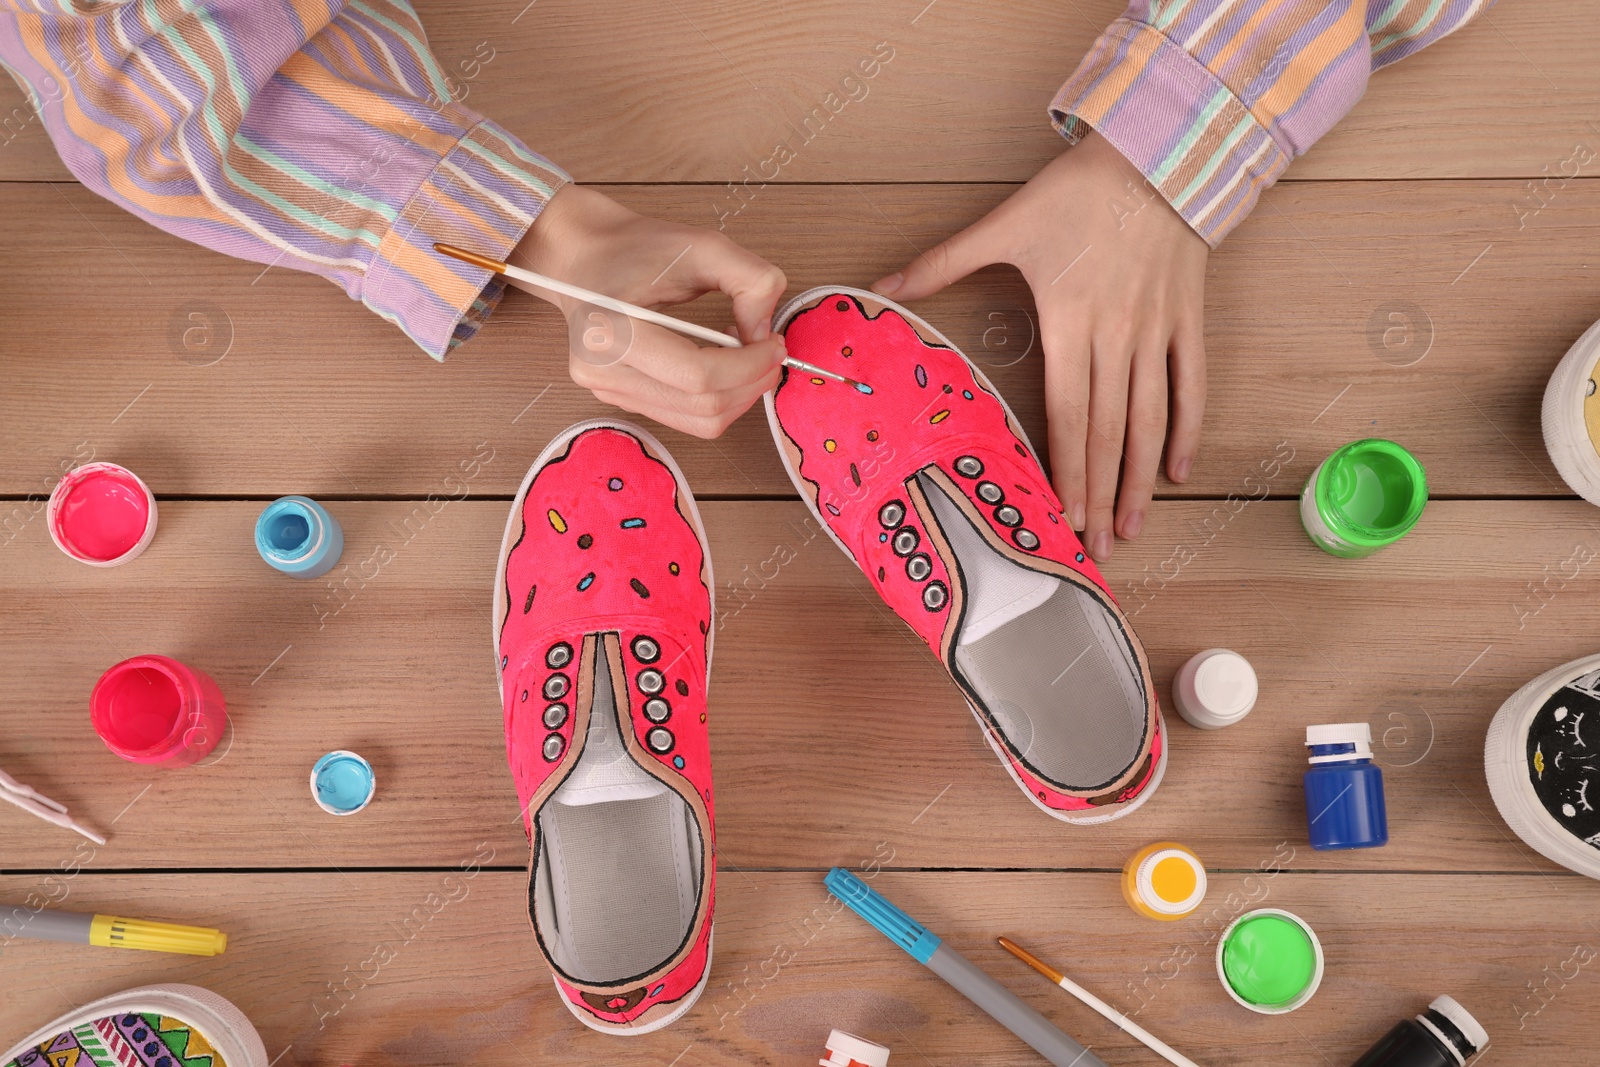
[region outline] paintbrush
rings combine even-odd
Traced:
[[[1199,1067],[1193,1061],[1179,1053],[1103,1001],[1046,964],[1006,937],[999,937],[1000,946],[1087,1005],[1177,1067]]]
[[[434,247],[437,252],[490,271],[568,296],[638,320],[652,323],[708,343],[730,348],[741,347],[741,342],[735,337],[529,270],[521,268],[444,243],[436,243]],[[788,356],[783,361],[787,367],[844,383],[865,394],[872,394],[871,386],[846,376]]]
[[[106,844],[105,838],[71,818],[65,806],[39,793],[31,787],[24,785],[3,771],[0,771],[0,798],[43,820],[60,827],[74,831],[99,845]]]

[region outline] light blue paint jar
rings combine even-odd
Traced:
[[[285,496],[270,503],[258,517],[254,534],[256,548],[263,559],[274,568],[293,577],[305,579],[319,577],[333,568],[342,554],[343,538],[341,526],[320,504],[303,496]]]
[[[369,762],[359,754],[346,750],[336,750],[323,756],[314,764],[310,777],[311,792],[318,806],[328,813],[339,816],[352,815],[366,807],[375,795],[375,776]]]

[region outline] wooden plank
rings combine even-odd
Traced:
[[[204,985],[235,1001],[254,1020],[270,1056],[284,1067],[337,1063],[455,1063],[778,1064],[818,1057],[831,1027],[890,1045],[896,1058],[990,1065],[1039,1063],[1026,1047],[824,893],[818,872],[732,874],[720,879],[712,980],[697,1007],[667,1030],[625,1041],[588,1031],[561,1006],[527,928],[522,872],[424,873],[183,874],[0,879],[0,901],[22,903],[29,892],[66,893],[65,906],[213,924],[231,934],[226,955],[208,960],[14,940],[0,963],[8,987],[0,1040],[10,1041],[77,1003],[140,984],[181,981]],[[1157,1065],[1156,1056],[1009,957],[992,940],[1003,933],[1032,948],[1202,1064],[1349,1063],[1396,1021],[1419,1012],[1439,993],[1453,994],[1486,1026],[1501,1062],[1586,1063],[1600,992],[1593,975],[1592,884],[1573,877],[1309,875],[1281,869],[1269,851],[1253,873],[1216,874],[1201,913],[1171,925],[1140,919],[1122,902],[1114,874],[879,872],[873,884],[1111,1065]],[[1256,904],[1290,909],[1314,925],[1327,955],[1326,973],[1317,995],[1290,1017],[1255,1016],[1228,999],[1215,972],[1215,938],[1229,919]],[[464,835],[458,861],[485,855]],[[854,865],[874,857],[839,854]]]
[[[1511,836],[1490,802],[1482,772],[1482,743],[1491,715],[1514,689],[1551,666],[1591,653],[1600,619],[1600,525],[1589,505],[1572,502],[1434,502],[1411,537],[1367,561],[1341,562],[1318,552],[1301,532],[1292,502],[1161,503],[1138,545],[1120,551],[1107,572],[1149,650],[1164,705],[1170,679],[1187,656],[1210,646],[1234,647],[1255,662],[1263,687],[1257,711],[1227,731],[1198,732],[1168,712],[1172,757],[1161,791],[1138,814],[1101,828],[1068,828],[1033,809],[1003,774],[946,677],[796,502],[714,502],[703,506],[720,583],[711,717],[723,862],[738,867],[822,867],[891,840],[906,867],[1114,868],[1151,839],[1186,841],[1215,867],[1248,868],[1285,840],[1299,847],[1303,866],[1328,870],[1556,871]],[[255,555],[249,535],[259,502],[176,502],[162,508],[161,530],[145,557],[109,573],[77,565],[55,550],[37,520],[0,548],[0,594],[8,624],[0,683],[0,765],[113,835],[97,867],[336,867],[449,863],[469,838],[516,858],[525,847],[504,752],[491,660],[489,596],[505,503],[335,503],[346,534],[345,566],[323,581],[297,582],[271,572]],[[91,731],[85,706],[95,678],[114,661],[143,652],[167,653],[214,674],[229,699],[235,732],[206,767],[155,771],[112,758]],[[1393,841],[1384,850],[1311,855],[1300,793],[1306,724],[1368,720],[1386,770]],[[319,754],[348,746],[376,764],[379,798],[357,818],[332,819],[313,807],[305,777]],[[0,855],[8,868],[48,869],[75,844],[70,834],[0,808]]]
[[[586,182],[741,181],[746,167],[757,174],[781,141],[796,157],[778,170],[781,181],[1022,181],[1063,148],[1045,117],[1047,104],[1101,30],[1123,11],[1123,0],[1083,0],[1066,10],[1044,0],[995,5],[976,0],[901,0],[868,8],[838,0],[788,7],[686,0],[665,11],[646,0],[610,0],[602,15],[578,0],[547,0],[528,10],[523,0],[476,3],[470,19],[442,0],[417,3],[439,59],[469,106],[501,122]],[[1289,174],[1295,178],[1541,177],[1559,173],[1578,142],[1595,143],[1590,121],[1600,77],[1590,61],[1597,14],[1584,0],[1548,0],[1543,3],[1503,3],[1455,36],[1372,77],[1366,99]],[[0,95],[0,181],[66,177],[38,121],[30,122],[23,94],[7,81]],[[860,62],[889,55],[872,77],[862,80]]]
[[[227,259],[161,234],[74,186],[0,186],[0,290],[8,294],[0,334],[0,493],[45,493],[62,466],[88,453],[129,463],[161,494],[367,496],[438,493],[483,443],[520,461],[574,420],[612,412],[568,380],[565,327],[548,306],[516,293],[482,335],[441,367],[319,278]],[[1300,457],[1274,493],[1294,493],[1315,458],[1350,439],[1379,433],[1410,444],[1428,466],[1433,492],[1448,495],[1566,495],[1540,444],[1538,409],[1548,372],[1596,315],[1593,275],[1600,184],[1577,185],[1519,229],[1512,182],[1313,183],[1279,188],[1213,260],[1209,298],[1210,401],[1201,454],[1185,495],[1235,493],[1280,441],[1292,440]],[[788,269],[792,289],[827,283],[866,284],[977,217],[1005,194],[1002,187],[933,185],[902,188],[768,188],[728,225],[731,234]],[[989,372],[1036,441],[1043,441],[1042,364],[1030,297],[1014,271],[993,267],[918,306]],[[758,410],[712,444],[665,434],[699,493],[793,495]],[[614,189],[626,204],[670,218],[706,222],[715,193],[701,186]],[[510,495],[520,475],[520,462],[503,462],[470,482],[470,493]],[[692,313],[716,323],[721,305],[710,302]]]

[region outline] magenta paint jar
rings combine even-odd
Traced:
[[[63,476],[52,491],[47,507],[47,528],[54,543],[67,555],[90,566],[111,567],[126,563],[141,554],[153,540],[158,518],[155,496],[136,474],[114,463],[98,462],[78,467]]]
[[[144,655],[124,660],[105,672],[94,687],[90,700],[92,725],[107,747],[119,757],[137,763],[168,766],[186,766],[204,758],[222,737],[227,721],[224,696],[212,677],[163,655]]]

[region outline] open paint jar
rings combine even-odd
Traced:
[[[118,566],[138,556],[152,542],[157,524],[156,500],[147,486],[132,472],[113,463],[100,462],[83,465],[65,474],[53,489],[47,505],[47,528],[55,545],[72,558],[96,567]]]
[[[321,757],[314,765],[310,777],[310,785],[313,798],[321,809],[333,815],[344,816],[355,814],[367,806],[375,794],[375,775],[369,762],[357,753],[346,750],[336,750]]]
[[[1236,1002],[1260,1014],[1283,1014],[1295,1010],[1310,1000],[1319,986],[1324,973],[1324,956],[1320,942],[1311,927],[1292,913],[1278,909],[1259,909],[1239,916],[1224,930],[1218,944],[1217,967],[1225,989]]]
[[[1316,545],[1334,556],[1349,558],[1365,557],[1402,538],[1415,526],[1428,500],[1425,470],[1410,452],[1396,443],[1380,439],[1364,439],[1346,444],[1329,455],[1312,473],[1301,495],[1300,512],[1304,528]]]
[[[1145,917],[1165,921],[1180,919],[1194,912],[1202,902],[1207,888],[1206,872],[1199,858],[1188,848],[1172,842],[1158,842],[1142,849],[1129,859],[1124,868],[1121,883],[1124,898],[1134,910]]]
[[[221,688],[207,675],[166,656],[146,655],[123,660],[105,672],[96,684],[90,697],[92,726],[110,750],[123,759],[143,764],[178,766],[193,764],[207,755],[221,739],[228,721]]]
[[[254,541],[259,554],[273,568],[297,578],[314,578],[325,574],[337,564],[343,549],[343,538],[341,526],[320,504],[304,496],[285,496],[270,503],[261,513],[255,526]]]

